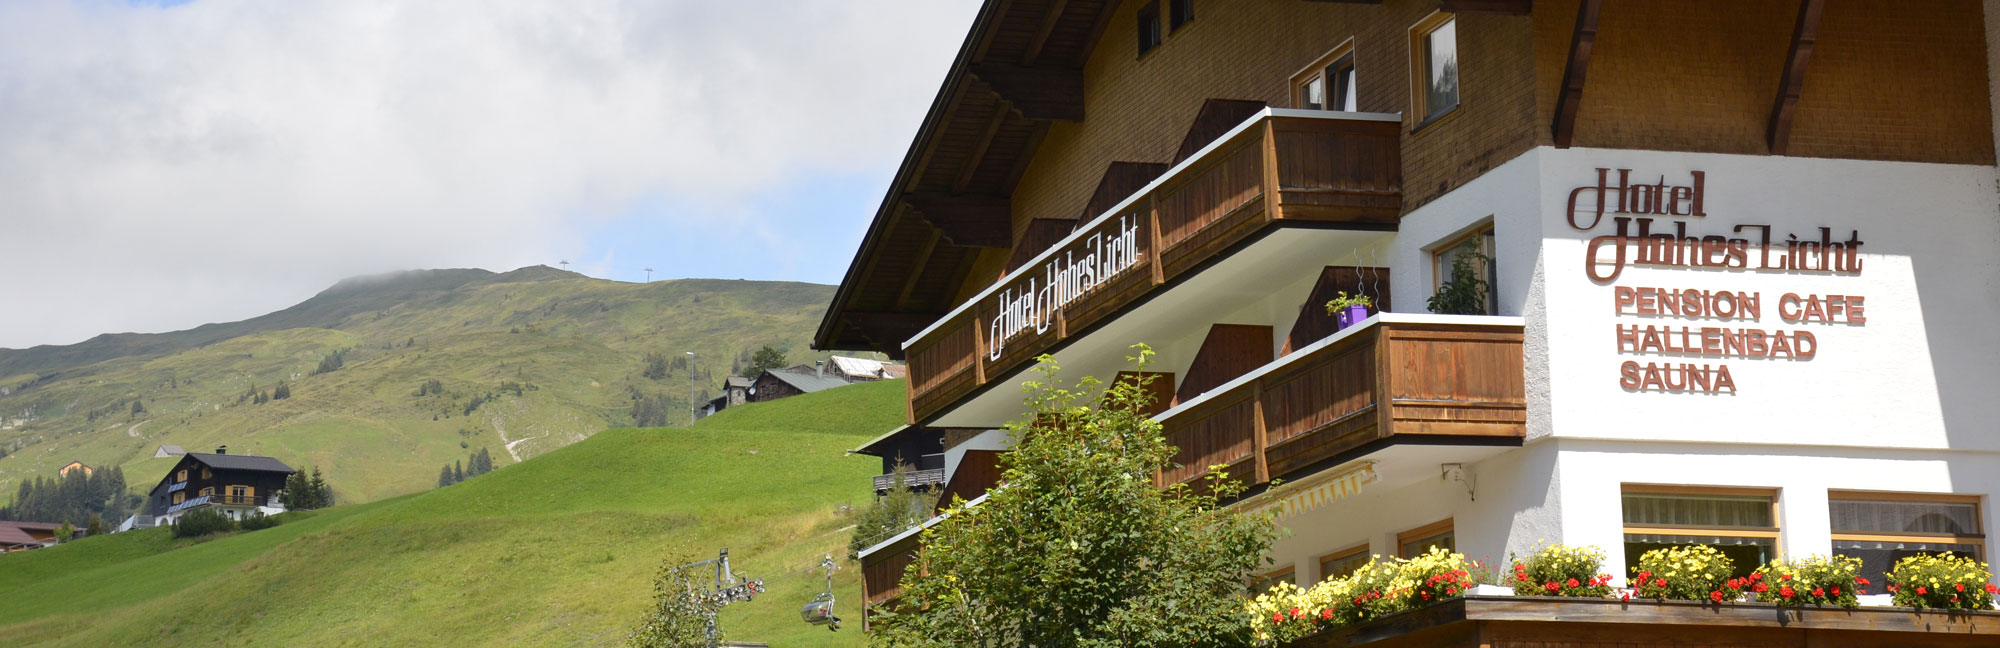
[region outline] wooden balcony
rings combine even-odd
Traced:
[[[1348,460],[1374,446],[1393,443],[1505,444],[1519,441],[1525,435],[1526,405],[1520,318],[1387,314],[1381,314],[1283,357],[1158,416],[1169,444],[1178,448],[1177,467],[1159,475],[1161,485],[1198,481],[1214,465],[1252,485],[1267,483],[1274,477],[1293,479]]]
[[[1040,355],[1158,293],[1247,242],[1283,226],[1393,230],[1401,210],[1399,122],[1395,115],[1265,109],[1057,243],[908,341],[910,420],[923,421],[990,382],[1006,379]]]

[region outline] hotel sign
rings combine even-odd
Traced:
[[[1618,372],[1619,386],[1635,392],[1736,393],[1737,385],[1727,361],[1735,359],[1784,359],[1809,362],[1821,347],[1810,326],[1867,324],[1864,296],[1785,292],[1774,298],[1759,290],[1718,290],[1617,284],[1625,269],[1633,267],[1806,275],[1858,276],[1863,272],[1862,241],[1856,229],[1841,237],[1825,226],[1803,236],[1786,232],[1781,239],[1770,224],[1736,224],[1723,233],[1690,233],[1689,219],[1706,218],[1705,172],[1692,171],[1686,184],[1669,184],[1664,176],[1651,184],[1633,184],[1629,169],[1599,169],[1595,184],[1576,187],[1568,196],[1566,218],[1572,229],[1588,232],[1603,228],[1608,214],[1610,232],[1587,239],[1584,272],[1593,283],[1612,284],[1613,313],[1626,320],[1615,324],[1616,353],[1639,358],[1621,361]],[[1763,327],[1766,308],[1771,305],[1783,326]]]
[[[1139,219],[1129,213],[1107,221],[1081,238],[1058,250],[1039,265],[1028,269],[993,297],[986,335],[988,361],[998,361],[1003,357],[1009,342],[1028,335],[1042,335],[1055,325],[1059,314],[1064,307],[1094,292],[1140,265],[1143,260]]]

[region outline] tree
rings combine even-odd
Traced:
[[[627,646],[634,648],[687,648],[721,644],[720,629],[714,638],[708,635],[710,623],[720,606],[705,595],[697,579],[699,575],[684,566],[693,562],[685,553],[673,553],[664,558],[653,582],[653,602],[627,640]]]
[[[317,509],[329,507],[334,505],[333,494],[330,487],[325,481],[320,469],[315,464],[311,471],[311,476],[308,482],[309,487],[311,508]]]
[[[98,515],[92,515],[86,529],[86,537],[99,535],[103,533],[104,527],[102,517]]]
[[[291,394],[288,384],[281,380],[275,387],[272,393],[272,399],[276,400],[289,398]]]
[[[1007,427],[1017,444],[1001,460],[1003,486],[990,491],[982,505],[969,507],[955,500],[949,515],[925,531],[918,561],[927,568],[905,572],[899,602],[879,618],[877,641],[887,646],[1054,645],[1085,647],[1250,645],[1249,625],[1239,620],[1249,580],[1258,570],[1276,531],[1269,516],[1245,516],[1218,504],[1243,492],[1241,484],[1213,471],[1200,490],[1182,484],[1161,490],[1152,482],[1155,472],[1172,465],[1174,450],[1164,442],[1159,425],[1146,414],[1149,393],[1143,379],[1116,381],[1107,392],[1092,377],[1068,387],[1059,382],[1053,358],[1041,357],[1044,380],[1028,382],[1032,415]],[[1133,359],[1142,371],[1152,352],[1140,344]]]
[[[491,472],[494,468],[490,454],[487,448],[482,447],[475,460],[477,466],[480,474]]]
[[[437,484],[440,488],[452,485],[451,472],[449,466],[447,466],[442,468]]]
[[[914,490],[908,485],[909,465],[899,465],[893,473],[891,488],[866,509],[858,520],[849,544],[850,556],[857,555],[859,551],[917,525],[928,519],[938,499],[937,493]]]
[[[667,358],[662,354],[657,352],[648,352],[644,359],[644,367],[642,371],[642,376],[655,381],[662,380],[667,376],[669,367]]]
[[[134,400],[131,406],[130,415],[135,416],[146,413],[146,410],[141,402],[137,400]]]
[[[742,371],[741,376],[753,378],[770,369],[778,369],[787,366],[786,354],[765,344],[752,355],[750,363]]]
[[[663,395],[641,395],[635,400],[633,408],[633,416],[635,425],[639,427],[659,427],[666,426],[670,420],[672,408],[669,400]]]
[[[335,350],[323,358],[311,375],[316,375],[328,373],[341,369],[344,365],[344,359],[348,350],[344,348]]]
[[[455,461],[452,468],[453,482],[456,483],[464,481],[465,477],[465,473],[462,467],[462,462],[458,461]]]

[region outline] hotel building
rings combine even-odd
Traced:
[[[2000,449],[2000,214],[1989,46],[2000,2],[1969,0],[988,0],[977,15],[815,338],[818,348],[879,351],[909,361],[909,423],[858,450],[897,463],[941,454],[943,489],[970,499],[992,486],[1037,355],[1053,354],[1069,376],[1116,376],[1135,341],[1155,348],[1160,421],[1183,466],[1159,476],[1162,484],[1196,479],[1208,466],[1227,466],[1287,528],[1270,552],[1276,578],[1306,586],[1368,560],[1442,546],[1493,561],[1547,542],[1604,547],[1614,576],[1650,547],[1714,544],[1743,564],[1833,552],[1862,558],[1874,582],[1896,557],[1943,550],[1990,560]],[[1753,605],[1711,609],[1473,598],[1393,632],[1315,639],[1323,645],[1575,645],[1663,633],[1705,645],[1995,645],[2000,617],[1914,615],[1885,608],[1779,614]],[[870,603],[891,598],[919,537],[912,531],[862,552]],[[1344,329],[1324,305],[1342,292],[1370,296],[1378,307]]]

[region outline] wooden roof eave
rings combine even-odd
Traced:
[[[815,350],[872,350],[865,347],[838,340],[843,325],[840,321],[844,304],[852,298],[852,293],[865,273],[868,263],[900,204],[902,195],[921,170],[923,153],[948,117],[953,100],[966,78],[973,58],[1001,11],[1003,3],[989,1],[983,5],[927,113],[917,134],[913,139],[840,285],[816,332],[812,346]]]

